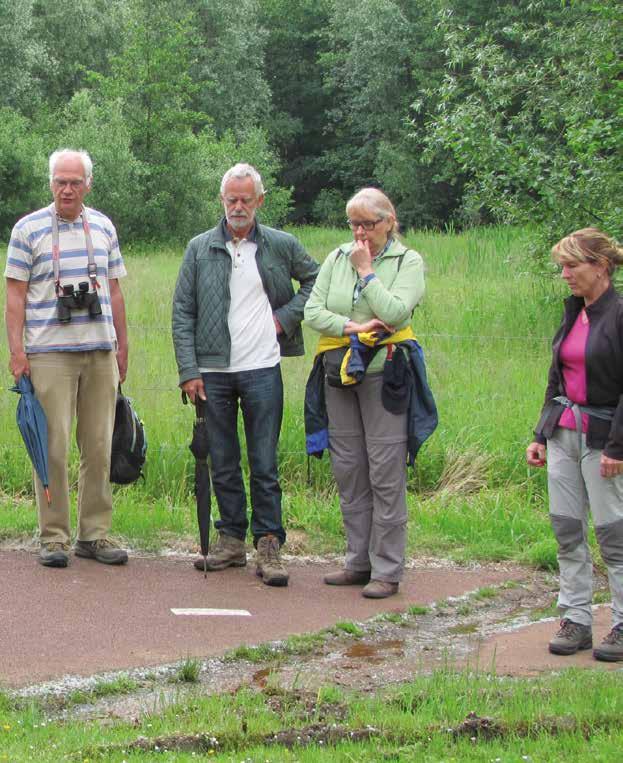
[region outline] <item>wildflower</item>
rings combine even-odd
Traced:
[[[3,730],[8,732],[9,730],[10,732],[11,726],[8,724],[4,724],[3,726]]]

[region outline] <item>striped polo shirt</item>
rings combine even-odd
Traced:
[[[67,323],[58,322],[52,256],[52,213],[48,207],[21,218],[13,228],[8,248],[5,277],[28,282],[24,339],[26,353],[64,351],[116,350],[116,335],[112,319],[109,280],[125,277],[126,273],[114,226],[107,217],[94,209],[85,207],[91,234],[99,284],[98,294],[103,315],[90,318],[87,309],[71,311],[71,320]],[[82,219],[80,215],[75,221],[68,221],[59,217],[60,273],[61,285],[72,284],[77,291],[79,282],[87,281],[93,290],[88,276],[88,256]]]

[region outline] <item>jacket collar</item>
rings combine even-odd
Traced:
[[[586,307],[586,312],[589,317],[603,314],[618,297],[618,294],[614,287],[611,283],[606,291],[594,302],[590,305]],[[575,318],[585,306],[583,298],[572,295],[565,300],[565,310],[567,315]]]
[[[231,241],[232,237],[227,227],[226,217],[223,216],[214,230],[213,243],[221,248],[226,249],[226,242]],[[247,240],[255,242],[258,246],[258,250],[261,249],[262,238],[260,225],[256,220],[253,228],[247,237]]]

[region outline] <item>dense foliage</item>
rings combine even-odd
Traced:
[[[257,165],[269,189],[262,219],[277,224],[290,221],[341,223],[345,199],[362,184],[379,184],[392,196],[404,226],[439,227],[494,221],[542,222],[549,238],[580,226],[597,223],[616,235],[622,231],[619,185],[623,160],[623,10],[619,0],[359,0],[241,0],[236,5],[218,0],[76,0],[68,7],[46,0],[0,0],[0,235],[6,236],[18,216],[47,199],[46,156],[61,144],[87,148],[95,159],[96,171],[92,202],[113,216],[124,238],[160,239],[190,235],[213,223],[218,215],[218,186],[223,169],[241,159]]]

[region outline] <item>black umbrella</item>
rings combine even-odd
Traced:
[[[197,396],[195,402],[196,419],[193,425],[193,434],[192,441],[189,447],[195,458],[195,491],[201,551],[204,559],[204,577],[207,577],[207,557],[209,545],[211,514],[211,486],[208,462],[208,434],[205,416],[205,402]]]

